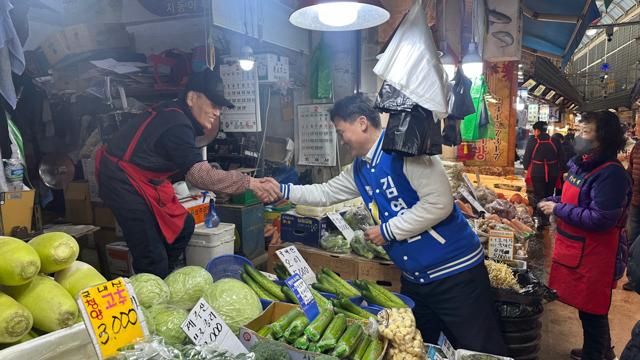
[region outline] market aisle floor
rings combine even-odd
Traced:
[[[541,351],[539,355],[539,360],[557,360],[570,359],[569,353],[572,348],[576,348],[582,346],[582,330],[578,316],[577,310],[559,302],[554,302],[546,305],[543,317],[543,325]],[[640,317],[640,294],[628,292],[621,289],[622,280],[618,289],[614,290],[612,307],[609,316],[613,346],[618,357],[631,337],[631,330]],[[547,261],[549,261],[552,247],[552,241],[549,235],[545,233],[545,253]]]

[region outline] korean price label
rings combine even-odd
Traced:
[[[448,359],[454,359],[456,358],[456,354],[455,350],[445,335],[441,332],[438,340],[438,344],[441,348],[445,355]]]
[[[291,277],[285,280],[285,284],[290,288],[298,300],[301,308],[310,322],[314,320],[319,314],[319,309],[315,300],[309,288],[303,279],[297,274],[293,274]]]
[[[148,335],[143,316],[131,285],[121,277],[117,279],[83,290],[77,300],[83,319],[88,328],[97,353],[100,359],[107,358],[117,353],[118,349],[138,339]]]
[[[349,243],[354,238],[354,231],[345,221],[340,214],[333,212],[327,214],[329,218],[334,224],[337,228],[342,234]]]
[[[307,263],[301,255],[298,250],[295,246],[290,246],[285,248],[277,250],[276,253],[287,269],[291,274],[297,274],[308,284],[312,284],[317,282],[316,276]]]
[[[488,252],[488,256],[493,259],[500,260],[513,260],[514,252],[514,233],[510,231],[491,230],[489,233]]]
[[[246,349],[224,321],[210,306],[205,300],[201,298],[191,311],[186,320],[182,323],[181,327],[195,345],[203,345],[216,344],[219,348],[235,355],[242,353],[247,353]]]

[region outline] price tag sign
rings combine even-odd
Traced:
[[[490,230],[489,234],[488,251],[488,256],[493,259],[500,260],[513,260],[514,252],[514,233],[510,231]]]
[[[290,246],[285,248],[277,250],[276,253],[287,269],[291,274],[297,274],[308,284],[312,284],[317,282],[316,276],[307,263],[301,255],[298,250],[295,246]]]
[[[346,239],[350,243],[354,236],[354,232],[352,228],[347,224],[340,214],[333,212],[327,214],[329,218]]]
[[[472,196],[477,199],[477,194],[475,188],[475,187],[467,175],[468,174],[462,174],[462,177],[465,183],[471,192]],[[479,185],[479,182],[478,183]]]
[[[448,359],[455,359],[456,357],[455,350],[447,338],[444,334],[445,333],[441,333],[439,338],[438,340],[438,344],[441,348],[445,355]]]
[[[319,314],[319,309],[315,300],[309,288],[305,282],[298,274],[294,274],[289,278],[285,280],[285,284],[290,288],[298,300],[301,308],[310,322],[314,320]]]
[[[99,359],[107,358],[116,354],[118,349],[148,335],[143,316],[131,285],[121,277],[117,279],[83,290],[77,300],[82,316],[90,334]]]
[[[181,327],[195,345],[203,345],[216,344],[221,349],[235,355],[242,353],[247,353],[246,349],[224,321],[210,306],[205,300],[201,298],[189,314],[186,320],[182,323]]]
[[[475,198],[464,188],[461,187],[459,190],[460,194],[480,213],[486,213],[486,211],[482,206],[481,204],[477,202]]]

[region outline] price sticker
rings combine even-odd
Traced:
[[[203,345],[216,344],[221,349],[235,355],[248,352],[229,327],[215,311],[210,306],[205,300],[201,298],[189,314],[186,320],[182,323],[181,328],[196,345]]]
[[[498,260],[513,260],[514,252],[514,234],[512,231],[490,230],[489,234],[488,249],[488,256],[493,259]]]
[[[317,282],[316,275],[311,269],[308,264],[301,255],[298,250],[295,246],[290,246],[285,248],[277,250],[276,253],[287,269],[291,274],[297,274],[308,284],[312,284]]]
[[[350,243],[354,236],[354,232],[352,228],[347,224],[340,214],[333,212],[327,214],[329,218],[349,243]]]
[[[301,308],[310,322],[314,320],[319,314],[319,309],[315,300],[309,288],[305,282],[298,274],[294,274],[289,278],[285,280],[285,284],[290,288],[298,300]]]
[[[99,359],[107,358],[116,354],[118,349],[139,339],[149,335],[142,312],[132,287],[124,278],[117,279],[83,290],[77,300],[84,322],[88,329]]]

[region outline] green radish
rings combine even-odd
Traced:
[[[345,358],[353,352],[357,346],[364,332],[363,327],[358,323],[353,323],[347,327],[345,332],[338,341],[336,345],[335,349],[332,355],[341,358]]]
[[[41,266],[41,261],[37,253],[33,248],[23,241],[15,238],[10,237],[0,236],[0,285],[13,286],[23,285],[28,282],[36,276],[40,270]]]
[[[322,311],[309,325],[304,331],[310,340],[316,342],[320,339],[322,335],[333,319],[334,315],[332,311]]]
[[[269,293],[277,299],[281,301],[285,301],[286,299],[279,286],[269,279],[263,274],[259,271],[253,267],[248,265],[249,264],[244,264],[243,268],[246,273],[258,284]]]
[[[13,287],[5,287],[6,292],[18,302],[29,310],[33,317],[34,322],[34,327],[42,331],[51,332],[70,326],[74,324],[78,314],[78,308],[74,300],[68,292],[59,284],[49,277],[44,275],[38,275],[29,283],[24,285]]]
[[[276,298],[269,293],[259,285],[249,276],[244,272],[241,275],[242,280],[257,294],[259,298],[275,301],[277,300]]]
[[[14,343],[19,341],[29,333],[33,325],[33,319],[32,315],[27,308],[19,303],[8,295],[0,292],[0,344]]]
[[[107,280],[94,268],[90,265],[80,261],[75,261],[71,266],[56,273],[54,276],[55,281],[57,282],[69,292],[71,296],[75,299],[81,291],[87,288],[107,282]]]
[[[71,235],[61,232],[50,232],[38,236],[29,241],[28,244],[35,249],[39,256],[41,261],[41,273],[54,273],[70,266],[77,258],[79,254],[79,246],[77,242]]]
[[[303,314],[300,308],[296,307],[288,312],[280,318],[274,322],[271,326],[273,331],[277,338],[281,338],[286,330],[295,319],[299,316]]]
[[[317,346],[319,351],[322,352],[333,349],[342,335],[346,327],[346,317],[342,314],[337,314],[332,321],[325,331],[322,337],[319,341]]]
[[[367,349],[370,343],[371,343],[371,339],[368,335],[364,334],[360,342],[353,355],[352,360],[362,360]]]
[[[363,357],[362,360],[377,360],[380,356],[381,355],[384,348],[384,346],[382,342],[379,338],[375,337],[371,341],[365,352]]]

